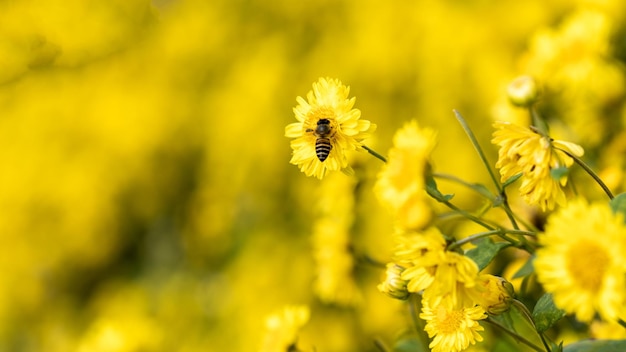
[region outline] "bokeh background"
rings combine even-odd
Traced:
[[[623,23],[626,6],[621,0],[588,1],[436,0],[413,1],[327,0],[317,1],[205,0],[0,0],[0,351],[255,351],[263,344],[266,317],[290,304],[307,304],[311,310],[310,320],[300,333],[299,347],[321,351],[375,351],[374,339],[390,344],[412,325],[406,306],[376,291],[384,271],[370,260],[386,262],[391,254],[393,223],[371,192],[380,161],[360,152],[352,156],[356,177],[338,174],[321,181],[305,177],[289,160],[291,151],[283,127],[294,121],[295,96],[305,96],[319,76],[338,78],[349,86],[363,117],[379,125],[375,137],[366,143],[385,155],[395,131],[411,118],[438,131],[439,144],[432,159],[436,168],[474,182],[488,182],[487,174],[451,111],[456,108],[465,116],[493,160],[495,149],[489,145],[492,120],[503,119],[527,123],[527,114],[509,105],[505,86],[519,74],[532,74],[543,84],[542,112],[550,120],[554,133],[585,146],[588,160],[617,192],[623,187],[623,157],[626,145],[623,132],[626,44]],[[334,261],[325,257],[319,219],[326,214],[342,214],[343,238],[343,275],[332,284]],[[474,196],[445,185],[461,207],[480,207]],[[319,292],[321,273],[331,277],[325,296]],[[490,350],[490,343],[474,350]]]

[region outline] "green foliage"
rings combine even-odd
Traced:
[[[546,331],[562,318],[565,314],[565,312],[557,307],[554,303],[551,294],[546,293],[539,299],[533,310],[532,317],[537,327],[537,331],[542,332]]]
[[[564,347],[563,352],[622,352],[626,351],[626,340],[585,340],[570,344]]]
[[[454,196],[454,194],[445,194],[441,193],[437,187],[437,183],[432,175],[428,175],[426,179],[426,190],[428,194],[436,200],[440,202],[449,202]]]
[[[569,170],[568,168],[563,166],[563,167],[554,168],[550,170],[550,176],[555,180],[560,180],[564,177],[565,177],[569,174]]]
[[[616,213],[621,213],[624,218],[625,223],[626,221],[626,193],[623,193],[616,195],[610,202],[611,209]]]
[[[397,340],[393,348],[393,352],[428,352],[430,351],[427,345],[416,336],[414,337],[407,337]]]
[[[522,267],[518,269],[516,273],[513,275],[513,279],[524,277],[526,277],[534,272],[533,263],[533,258],[535,257],[532,257],[526,261]]]
[[[523,174],[524,173],[519,173],[507,179],[502,185],[503,189],[504,189],[519,179]]]
[[[501,250],[511,246],[510,242],[495,242],[489,238],[482,238],[473,243],[477,246],[469,250],[464,254],[472,259],[478,266],[480,271],[487,267],[492,260],[499,254]]]

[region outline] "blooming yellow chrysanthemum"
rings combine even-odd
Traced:
[[[393,147],[390,151],[387,162],[379,174],[374,190],[380,201],[388,207],[395,216],[399,226],[406,229],[418,230],[426,226],[432,217],[432,212],[427,202],[428,197],[425,190],[425,175],[427,171],[430,155],[436,143],[436,134],[433,130],[419,127],[415,120],[408,123],[395,134],[393,141]]]
[[[493,125],[496,129],[493,135],[492,142],[500,147],[498,160],[496,166],[500,171],[502,182],[522,172],[520,192],[526,202],[532,205],[539,205],[544,211],[554,209],[555,205],[564,205],[566,200],[563,188],[567,182],[567,175],[556,176],[552,174],[553,170],[570,167],[575,161],[562,150],[579,157],[583,155],[584,151],[581,147],[573,143],[551,139],[549,136],[544,135],[533,129],[523,127],[506,122],[498,122]]]
[[[298,104],[293,110],[298,122],[290,124],[285,128],[285,137],[295,138],[291,143],[293,153],[290,163],[299,166],[300,170],[308,176],[314,176],[320,179],[325,175],[326,171],[332,171],[346,169],[348,165],[345,151],[350,150],[356,150],[362,146],[361,141],[376,129],[376,125],[367,120],[360,120],[361,112],[357,109],[353,109],[355,98],[348,98],[349,88],[336,79],[321,78],[313,84],[313,90],[307,94],[308,103],[301,97],[297,97]]]
[[[407,291],[418,293],[423,292],[424,299],[429,299],[438,297],[449,296],[455,304],[463,304],[474,301],[469,291],[475,284],[478,274],[478,266],[469,258],[456,252],[446,251],[446,243],[444,237],[437,228],[432,227],[423,232],[407,234],[398,237],[399,245],[395,254],[398,265],[406,268],[401,274],[401,279],[407,281]]]
[[[605,320],[614,321],[618,318],[626,319],[626,229],[623,216],[614,214],[608,205],[600,203],[589,205],[586,201],[578,200],[548,217],[545,233],[539,235],[540,244],[544,246],[537,251],[534,264],[538,279],[548,293],[552,293],[556,305],[569,313],[574,313],[579,320],[587,322],[591,321],[597,312]]]
[[[449,299],[443,298],[439,298],[434,301],[430,302],[424,299],[422,302],[422,312],[419,317],[426,321],[425,330],[432,340],[429,346],[432,352],[457,352],[468,348],[470,344],[474,344],[483,340],[479,333],[485,329],[477,322],[488,317],[481,306],[465,307],[456,307]]]
[[[477,264],[470,258],[462,254],[451,251],[440,252],[439,258],[434,275],[434,280],[430,287],[424,291],[424,298],[429,300],[433,298],[450,296],[452,302],[456,305],[462,305],[466,306],[473,302],[475,297],[474,293],[479,271]],[[403,277],[408,279],[409,275],[408,273]]]

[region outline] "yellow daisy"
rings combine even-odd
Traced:
[[[531,128],[526,128],[506,122],[496,122],[492,142],[500,147],[498,160],[496,166],[500,171],[502,182],[522,172],[520,192],[526,202],[532,205],[539,205],[544,211],[554,209],[555,205],[564,205],[566,200],[563,188],[567,182],[567,175],[562,175],[557,180],[551,171],[564,167],[568,169],[575,161],[562,150],[579,157],[583,155],[584,151],[581,147],[573,143],[555,140]]]
[[[428,169],[430,155],[436,143],[436,134],[433,130],[420,128],[416,121],[411,121],[396,133],[393,140],[393,147],[390,151],[387,162],[379,174],[374,190],[381,202],[388,207],[395,216],[399,226],[406,229],[418,230],[426,226],[432,217],[432,212],[427,202],[428,198],[425,191],[425,175]]]
[[[361,141],[376,129],[376,125],[367,120],[360,120],[361,112],[357,109],[353,109],[355,98],[348,98],[349,88],[345,86],[338,79],[321,78],[313,84],[313,90],[307,94],[308,102],[301,97],[297,97],[298,104],[293,110],[298,121],[285,127],[285,137],[296,138],[290,143],[293,151],[290,163],[299,166],[300,170],[308,176],[314,176],[320,179],[329,171],[342,170],[348,167],[345,151],[350,150],[355,150],[361,147]]]
[[[437,228],[432,227],[422,232],[416,232],[402,233],[396,237],[397,245],[394,255],[397,264],[405,269],[401,274],[401,279],[407,281],[407,288],[409,292],[420,292],[430,286],[434,280],[434,276],[436,272],[436,265],[439,263],[440,253],[444,251],[446,247],[446,242],[444,238]]]
[[[538,279],[548,293],[552,293],[556,305],[568,312],[576,315],[577,319],[587,322],[592,320],[596,312],[605,320],[613,321],[626,318],[626,229],[623,216],[614,214],[608,205],[600,203],[588,205],[586,201],[578,200],[548,218],[545,233],[540,234],[539,241],[543,247],[538,250],[534,264]]]
[[[435,297],[444,297],[449,296],[454,304],[466,306],[474,302],[476,281],[478,277],[479,270],[477,264],[470,258],[459,253],[451,251],[440,252],[439,258],[434,275],[434,280],[431,286],[424,291],[424,298],[429,300]]]
[[[427,322],[424,329],[432,340],[429,346],[432,352],[456,352],[464,350],[475,343],[483,340],[479,333],[485,329],[477,322],[488,317],[481,306],[467,307],[456,307],[449,299],[443,298],[439,298],[434,301],[430,302],[424,299],[422,303],[422,312],[419,317]]]
[[[473,288],[478,275],[478,266],[469,258],[456,252],[446,251],[446,241],[437,228],[432,227],[423,232],[407,234],[399,237],[399,245],[395,253],[397,264],[405,268],[400,275],[401,280],[407,281],[407,291],[418,293],[422,292],[426,299],[443,296],[450,296],[454,304],[461,304],[473,301],[470,294],[469,289]]]

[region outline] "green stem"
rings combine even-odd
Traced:
[[[490,165],[491,165],[487,160],[485,155],[476,138],[471,129],[465,120],[462,116],[457,110],[453,110],[457,119],[468,136],[471,142],[479,155],[491,178],[499,193],[502,191],[500,183]]]
[[[545,350],[535,344],[522,336],[513,331],[511,331],[507,328],[494,320],[490,318],[486,318],[485,322],[489,323],[498,328],[504,332],[512,336],[514,339],[527,345],[534,350],[540,352],[544,352]]]
[[[502,207],[504,210],[512,225],[515,229],[519,229],[519,227],[515,219],[515,217],[508,203],[508,200],[506,194],[506,190],[502,188],[500,196],[503,198]]]
[[[528,309],[523,303],[516,299],[513,299],[512,302],[513,306],[515,306],[522,314],[525,318],[537,332],[544,346],[548,352],[552,351],[551,350],[549,345],[545,338],[544,334],[538,331],[535,323],[533,319],[532,320],[532,315],[530,311]]]
[[[586,163],[576,156],[565,150],[558,148],[554,148],[561,151],[570,157],[590,175],[603,190],[611,200],[615,197],[614,196],[611,191],[601,179]]]
[[[419,312],[421,309],[421,305],[420,296],[413,293],[410,297],[409,301],[410,313],[416,332],[420,338],[420,340],[423,344],[424,350],[428,350],[429,339],[424,329],[425,327],[424,321],[419,318]]]
[[[499,181],[490,165],[491,165],[487,160],[485,154],[482,149],[471,129],[465,120],[459,112],[455,110],[453,110],[457,119],[465,131],[474,147],[479,155],[492,180],[498,191],[498,193],[503,199],[503,206],[508,208],[509,207],[506,195]],[[513,227],[517,229],[518,226],[514,217],[508,212],[506,212],[507,216],[509,219]]]
[[[362,148],[369,152],[372,155],[382,161],[386,163],[387,162],[386,158],[372,149],[364,145],[362,145]]]
[[[391,351],[382,340],[381,340],[377,338],[375,339],[374,340],[374,344],[380,352],[389,352]]]
[[[489,230],[493,230],[496,228],[492,226],[491,226],[481,219],[473,215],[466,211],[459,208],[453,204],[448,201],[442,200],[439,201],[451,209],[457,212],[461,215],[470,220],[484,227]]]
[[[484,237],[488,237],[494,235],[502,235],[502,230],[499,229],[480,233],[473,235],[467,237],[452,243],[447,248],[447,250],[452,250],[463,245]]]
[[[530,106],[529,108],[529,112],[531,116],[532,121],[532,126],[534,126],[540,133],[541,134],[545,136],[548,136],[549,129],[547,124],[541,117],[534,106]]]
[[[508,202],[506,205],[502,207],[509,217],[512,217],[518,221],[525,227],[530,230],[534,232],[539,232],[539,230],[533,225],[527,222],[514,214],[511,209],[508,205]]]
[[[432,176],[439,179],[442,179],[454,182],[464,186],[476,192],[485,198],[493,202],[495,201],[496,196],[490,192],[481,184],[471,183],[464,180],[456,176],[448,174],[440,173],[433,173]]]
[[[525,235],[532,236],[537,236],[534,232],[525,231],[521,230],[514,230],[497,229],[489,231],[483,232],[469,236],[453,243],[448,247],[448,251],[456,248],[480,238],[487,237],[495,235],[500,237],[516,246],[520,246],[520,243],[506,236],[506,234],[509,234],[525,236]]]

